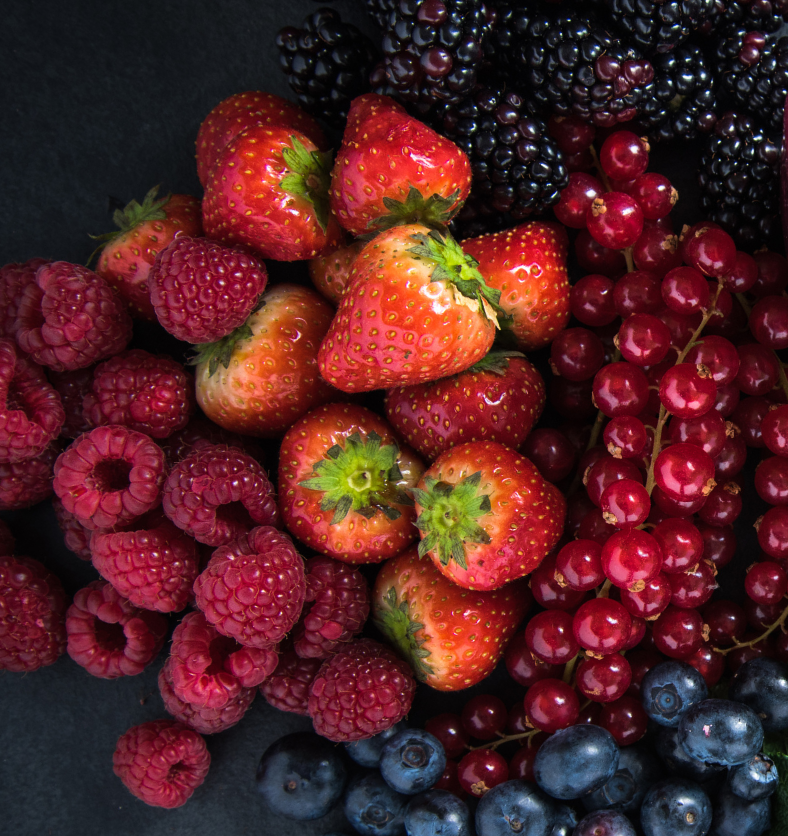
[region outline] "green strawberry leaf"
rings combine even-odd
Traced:
[[[510,358],[524,358],[525,356],[522,352],[516,351],[491,351],[480,360],[472,366],[467,369],[464,373],[476,373],[487,372],[502,376],[508,371]]]
[[[399,201],[391,197],[384,197],[382,202],[388,213],[370,221],[367,228],[373,236],[395,226],[418,222],[430,227],[444,228],[461,207],[457,204],[460,193],[458,189],[446,198],[435,193],[426,199],[418,189],[410,184],[408,194],[404,201]]]
[[[293,148],[283,147],[283,157],[289,171],[281,181],[279,185],[286,193],[304,198],[314,207],[316,220],[324,233],[330,217],[328,191],[330,184],[332,157],[331,152],[308,151],[294,134],[290,139]]]
[[[221,364],[225,369],[229,367],[236,344],[241,341],[254,338],[254,334],[247,318],[245,323],[235,329],[229,334],[219,340],[212,343],[198,344],[194,346],[195,353],[187,359],[187,365],[208,364],[208,376],[212,378]],[[265,302],[261,295],[250,313],[249,317],[265,306]]]
[[[415,634],[424,628],[423,624],[411,619],[409,603],[405,600],[398,601],[395,589],[392,585],[373,611],[373,622],[395,649],[411,666],[417,679],[423,682],[435,671],[426,661],[431,655],[430,651],[424,647],[426,640],[416,638]]]

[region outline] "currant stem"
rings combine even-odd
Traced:
[[[471,752],[479,749],[490,749],[495,750],[499,745],[508,742],[527,739],[530,746],[530,739],[539,733],[540,729],[533,729],[529,731],[512,735],[502,735],[498,740],[475,747],[468,747]]]
[[[607,192],[612,192],[613,190],[608,177],[604,171],[599,160],[597,152],[592,143],[589,148],[593,163],[597,173],[604,187]]]
[[[596,593],[596,598],[606,598],[609,596],[609,592],[612,586],[610,579],[606,579],[599,589]]]
[[[573,676],[574,670],[578,662],[583,656],[579,653],[566,663],[562,679],[563,683],[570,684]]]
[[[759,636],[747,642],[737,643],[727,648],[717,650],[724,655],[734,650],[742,648],[753,647],[760,642],[764,640],[779,627],[783,626],[788,618],[788,606],[782,612],[779,618],[772,624]]]

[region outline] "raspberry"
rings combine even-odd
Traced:
[[[317,557],[307,561],[306,601],[313,602],[311,607],[305,607],[301,619],[294,632],[294,647],[297,654],[305,658],[328,658],[363,628],[369,614],[370,604],[370,594],[366,581],[359,571],[351,565],[325,557]]]
[[[15,337],[15,325],[19,300],[25,288],[29,284],[34,283],[36,272],[40,266],[49,263],[45,258],[35,258],[26,262],[8,264],[0,268],[0,337]]]
[[[108,285],[95,273],[79,265],[60,261],[41,266],[37,271],[35,282],[27,285],[21,296],[16,322],[16,339],[20,347],[39,363],[59,371],[83,368],[115,354],[124,349],[132,334],[132,321],[122,302]]]
[[[66,597],[59,579],[48,571],[39,561],[30,558],[5,556],[0,558],[0,669],[28,672],[54,663],[66,648],[66,634],[64,614],[66,607]]]
[[[111,679],[139,674],[156,656],[163,645],[168,628],[167,620],[163,615],[136,608],[107,582],[98,580],[78,591],[66,613],[67,651],[70,657],[92,675],[100,678]]]
[[[279,663],[276,669],[259,687],[260,692],[270,705],[280,710],[308,716],[308,706],[309,690],[312,682],[323,664],[322,659],[299,657],[293,650],[280,654]]]
[[[95,428],[83,415],[83,403],[86,396],[91,389],[93,378],[93,367],[71,371],[57,372],[50,370],[48,375],[51,385],[60,396],[65,415],[65,421],[60,431],[61,435],[71,439],[77,438],[81,434]]]
[[[157,439],[164,438],[185,427],[195,406],[194,381],[185,371],[182,365],[168,356],[155,356],[139,348],[121,353],[96,367],[91,387],[83,402],[83,415],[92,426],[123,425]]]
[[[141,433],[119,426],[97,428],[79,437],[55,461],[53,488],[67,510],[75,515],[87,529],[108,528],[128,523],[155,507],[159,502],[164,475],[164,454],[153,441]]]
[[[246,454],[261,462],[264,453],[263,449],[256,439],[239,435],[233,432],[226,430],[203,417],[196,416],[191,418],[186,427],[165,439],[161,440],[160,445],[164,451],[169,466],[171,467],[184,459],[199,447],[207,443],[214,445],[221,444],[239,448]]]
[[[8,525],[2,520],[0,520],[0,556],[5,555],[12,555],[15,547],[15,539]]]
[[[150,805],[170,809],[182,806],[206,777],[210,763],[210,755],[203,739],[198,733],[173,720],[157,720],[133,727],[120,737],[113,754],[113,770],[133,795]]]
[[[160,324],[177,339],[194,344],[215,342],[243,324],[254,308],[267,283],[267,273],[264,264],[242,249],[235,249],[205,238],[196,238],[184,235],[177,238],[157,256],[148,278],[152,304]]]
[[[215,547],[227,544],[250,531],[257,524],[279,526],[280,518],[273,487],[261,466],[253,459],[237,448],[225,445],[203,445],[173,467],[164,485],[162,503],[165,514],[178,526],[200,542]]]
[[[13,464],[0,464],[0,511],[15,510],[31,507],[48,498],[53,491],[52,478],[54,464],[60,450],[58,446],[51,445],[37,457]]]
[[[241,689],[255,687],[271,674],[277,665],[278,658],[275,650],[242,647],[232,639],[221,635],[205,618],[202,612],[193,612],[186,615],[175,629],[172,637],[170,670],[173,690],[179,699],[198,708],[222,708],[238,698]]]
[[[91,534],[73,514],[66,510],[61,501],[56,497],[52,499],[52,504],[59,527],[63,535],[66,547],[81,559],[86,561],[91,560],[90,540]]]
[[[65,419],[65,415],[59,395],[48,383],[41,368],[17,352],[14,342],[9,339],[0,339],[0,463],[12,463],[35,457],[58,435]]]
[[[409,666],[386,647],[370,639],[361,639],[352,643],[323,663],[310,688],[308,707],[316,732],[334,742],[352,741],[371,737],[391,727],[409,712],[416,686]]]
[[[96,570],[136,607],[163,612],[177,612],[183,610],[192,598],[192,587],[200,570],[196,542],[175,526],[158,509],[145,516],[123,532],[93,532],[90,542],[91,557]]]
[[[168,657],[159,674],[158,683],[160,692],[166,711],[178,721],[202,734],[211,734],[223,731],[238,723],[242,718],[254,699],[257,691],[253,688],[241,688],[236,697],[219,709],[207,708],[199,708],[179,698],[173,689],[171,671],[172,659]]]
[[[256,528],[229,544],[216,549],[207,566],[194,584],[197,605],[204,613],[208,622],[221,633],[247,646],[265,648],[281,641],[297,621],[303,605],[306,587],[303,560],[287,534],[269,526]]]

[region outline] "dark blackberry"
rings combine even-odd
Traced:
[[[381,29],[385,29],[387,25],[390,14],[398,4],[398,0],[365,0],[366,9],[368,14]]]
[[[781,155],[781,143],[770,138],[745,114],[729,112],[720,117],[713,132],[707,138],[701,155],[698,179],[701,191],[701,206],[707,219],[717,223],[732,235],[740,249],[751,252],[765,245],[782,249],[780,242],[779,168]]]
[[[303,21],[302,28],[286,27],[277,33],[276,44],[280,53],[280,66],[287,75],[289,85],[303,108],[313,115],[337,127],[344,126],[351,100],[370,90],[369,75],[379,57],[373,42],[355,26],[342,21],[338,12],[330,8],[320,8]]]
[[[758,31],[766,33],[773,33],[788,20],[788,0],[716,0],[714,12],[701,30],[706,34],[726,31],[730,29],[739,27],[751,31]]]
[[[699,133],[707,133],[713,128],[716,121],[716,82],[700,48],[690,45],[682,45],[667,53],[653,57],[654,78],[647,90],[638,120],[640,127],[652,140],[661,141],[676,139],[687,140],[696,138]]]

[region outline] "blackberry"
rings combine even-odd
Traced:
[[[379,57],[374,43],[356,27],[342,21],[338,12],[330,8],[322,8],[306,17],[301,28],[285,27],[278,32],[276,42],[280,55],[280,66],[288,77],[288,83],[303,108],[313,115],[336,127],[344,126],[352,99],[370,90],[369,75]]]
[[[779,167],[782,150],[781,143],[770,138],[746,114],[729,112],[719,119],[713,132],[707,138],[701,155],[698,179],[701,191],[701,206],[708,220],[716,222],[733,236],[739,248],[750,252],[764,245],[780,248],[780,234]]]
[[[773,33],[788,20],[788,0],[715,0],[715,9],[702,30],[706,34],[726,31],[732,28],[740,27],[750,31],[758,31],[766,33]]]
[[[398,4],[398,0],[365,0],[366,9],[368,14],[381,29],[385,29],[390,15]]]
[[[676,139],[689,140],[697,137],[698,133],[706,133],[713,128],[717,118],[715,112],[717,104],[715,76],[708,67],[702,51],[697,46],[686,45],[677,47],[671,52],[655,56],[652,60],[654,71],[654,79],[648,86],[638,121],[641,128],[652,140],[661,141]]]

